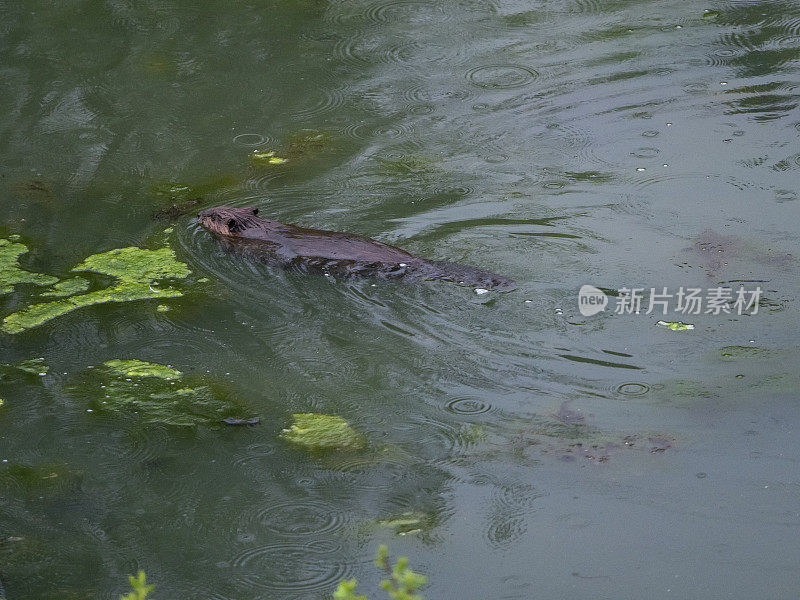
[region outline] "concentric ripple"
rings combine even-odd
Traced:
[[[457,398],[449,401],[445,405],[445,409],[450,412],[455,414],[468,416],[481,414],[493,411],[493,407],[490,403],[474,398]]]
[[[267,138],[263,135],[255,133],[244,133],[236,135],[233,139],[233,143],[240,146],[251,147],[258,146],[267,142]]]
[[[293,118],[303,120],[310,120],[330,112],[342,106],[345,101],[345,95],[343,90],[334,88],[317,88],[316,93],[309,91],[306,95],[307,101],[304,108],[297,110],[292,113]]]
[[[469,81],[478,87],[486,89],[509,89],[522,87],[529,84],[538,78],[538,72],[523,66],[510,64],[506,65],[498,64],[500,65],[487,65],[476,67],[467,71],[466,76]]]
[[[268,506],[257,513],[257,519],[262,526],[273,532],[289,536],[301,536],[314,535],[340,529],[345,523],[345,519],[335,506],[320,501],[299,499],[294,501]]]
[[[369,8],[366,14],[370,21],[380,24],[385,23],[399,19],[404,14],[415,10],[419,7],[422,7],[426,4],[421,0],[393,0],[377,4]]]
[[[408,137],[413,131],[413,127],[405,126],[399,124],[376,126],[365,123],[356,123],[345,127],[341,131],[344,136],[355,139],[362,140],[370,140],[378,138],[397,139]]]
[[[615,389],[616,392],[622,395],[632,397],[636,397],[645,395],[650,391],[650,387],[646,383],[632,382],[628,382],[618,385]]]
[[[421,49],[420,45],[415,42],[401,39],[392,39],[388,43],[384,40],[373,41],[363,36],[356,36],[339,41],[334,48],[334,54],[341,62],[355,66],[362,67],[379,62],[386,64],[408,64]]]
[[[503,511],[501,510],[496,512],[489,517],[485,536],[490,546],[499,549],[505,549],[511,546],[527,532],[527,525],[524,518],[520,513],[512,511]]]
[[[278,544],[251,548],[238,555],[231,563],[231,568],[243,571],[242,573],[232,573],[236,583],[247,588],[285,592],[299,592],[323,589],[334,585],[348,576],[349,569],[342,559],[335,556],[338,546],[311,542],[306,544]]]
[[[512,482],[514,483],[496,485],[494,492],[496,502],[510,510],[519,509],[529,509],[533,507],[536,499],[547,495],[546,493],[538,491],[533,485],[521,482]]]

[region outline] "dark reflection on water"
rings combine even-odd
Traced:
[[[42,357],[51,369],[44,375],[0,367],[0,577],[9,598],[113,598],[124,592],[127,574],[144,568],[161,598],[322,598],[343,578],[358,577],[364,594],[381,578],[370,559],[383,541],[430,577],[429,597],[791,597],[797,587],[797,358],[798,129],[796,89],[800,12],[793,2],[732,0],[701,7],[677,1],[319,1],[234,6],[183,2],[39,2],[0,5],[0,199],[3,209],[0,237],[19,233],[31,252],[21,258],[26,268],[63,277],[87,255],[123,246],[171,244],[194,273],[183,298],[110,305],[80,309],[22,334],[0,338],[0,362]],[[191,218],[196,209],[222,203],[259,207],[264,217],[373,236],[433,259],[467,263],[514,277],[520,288],[509,294],[483,294],[441,282],[422,285],[304,275],[228,256]],[[175,428],[97,412],[72,385],[88,367],[119,357],[160,362],[211,380],[258,413],[260,426]],[[604,314],[584,318],[577,310],[577,290],[586,283],[603,289],[761,285],[765,297],[759,315],[670,315],[696,325],[692,332],[654,327],[663,314],[615,315],[613,293]],[[361,451],[314,456],[288,445],[279,435],[297,411],[341,415],[369,440]],[[2,317],[40,298],[30,285],[0,297]],[[289,159],[283,165],[258,164],[253,150]],[[150,216],[176,204],[173,223]]]

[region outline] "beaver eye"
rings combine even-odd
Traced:
[[[229,230],[233,230],[234,226],[235,228],[236,223],[235,219],[231,218],[230,220],[229,218],[227,225]]]

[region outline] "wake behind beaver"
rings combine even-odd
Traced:
[[[394,279],[444,280],[480,288],[510,291],[517,286],[510,278],[466,265],[441,261],[428,260],[414,255],[404,250],[364,236],[349,233],[307,228],[258,217],[258,209],[252,207],[242,208],[220,206],[200,211],[197,222],[216,237],[227,250],[247,255],[268,263],[340,276],[360,275]]]

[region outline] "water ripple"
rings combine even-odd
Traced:
[[[508,64],[508,65],[499,64],[495,65],[486,65],[473,68],[467,71],[466,76],[469,81],[478,87],[486,89],[509,89],[522,87],[529,84],[538,78],[538,72],[524,66]]]
[[[291,114],[292,118],[299,120],[311,120],[331,112],[342,106],[345,101],[345,90],[328,87],[318,87],[307,91],[304,95],[304,107],[294,111]]]
[[[391,0],[388,2],[382,2],[369,7],[366,12],[368,19],[374,23],[381,24],[398,20],[412,12],[421,7],[425,7],[426,3],[422,0]]]
[[[496,549],[507,549],[524,536],[527,531],[527,524],[523,515],[516,511],[511,511],[497,510],[488,519],[488,523],[484,535],[490,546]]]
[[[468,416],[486,413],[494,410],[494,408],[490,403],[473,398],[457,398],[445,403],[446,410],[455,414]]]
[[[320,534],[337,530],[343,527],[346,522],[346,518],[336,505],[326,503],[316,500],[296,499],[288,502],[268,506],[257,513],[257,522],[268,530],[287,536],[303,536]]]
[[[624,396],[635,397],[643,396],[650,391],[650,387],[646,383],[628,382],[619,385],[614,388],[614,391]]]
[[[330,587],[349,576],[350,566],[334,554],[339,547],[313,542],[303,544],[282,543],[251,548],[241,553],[231,561],[231,568],[239,571],[230,572],[237,585],[253,589],[268,590],[288,593],[318,590]]]

